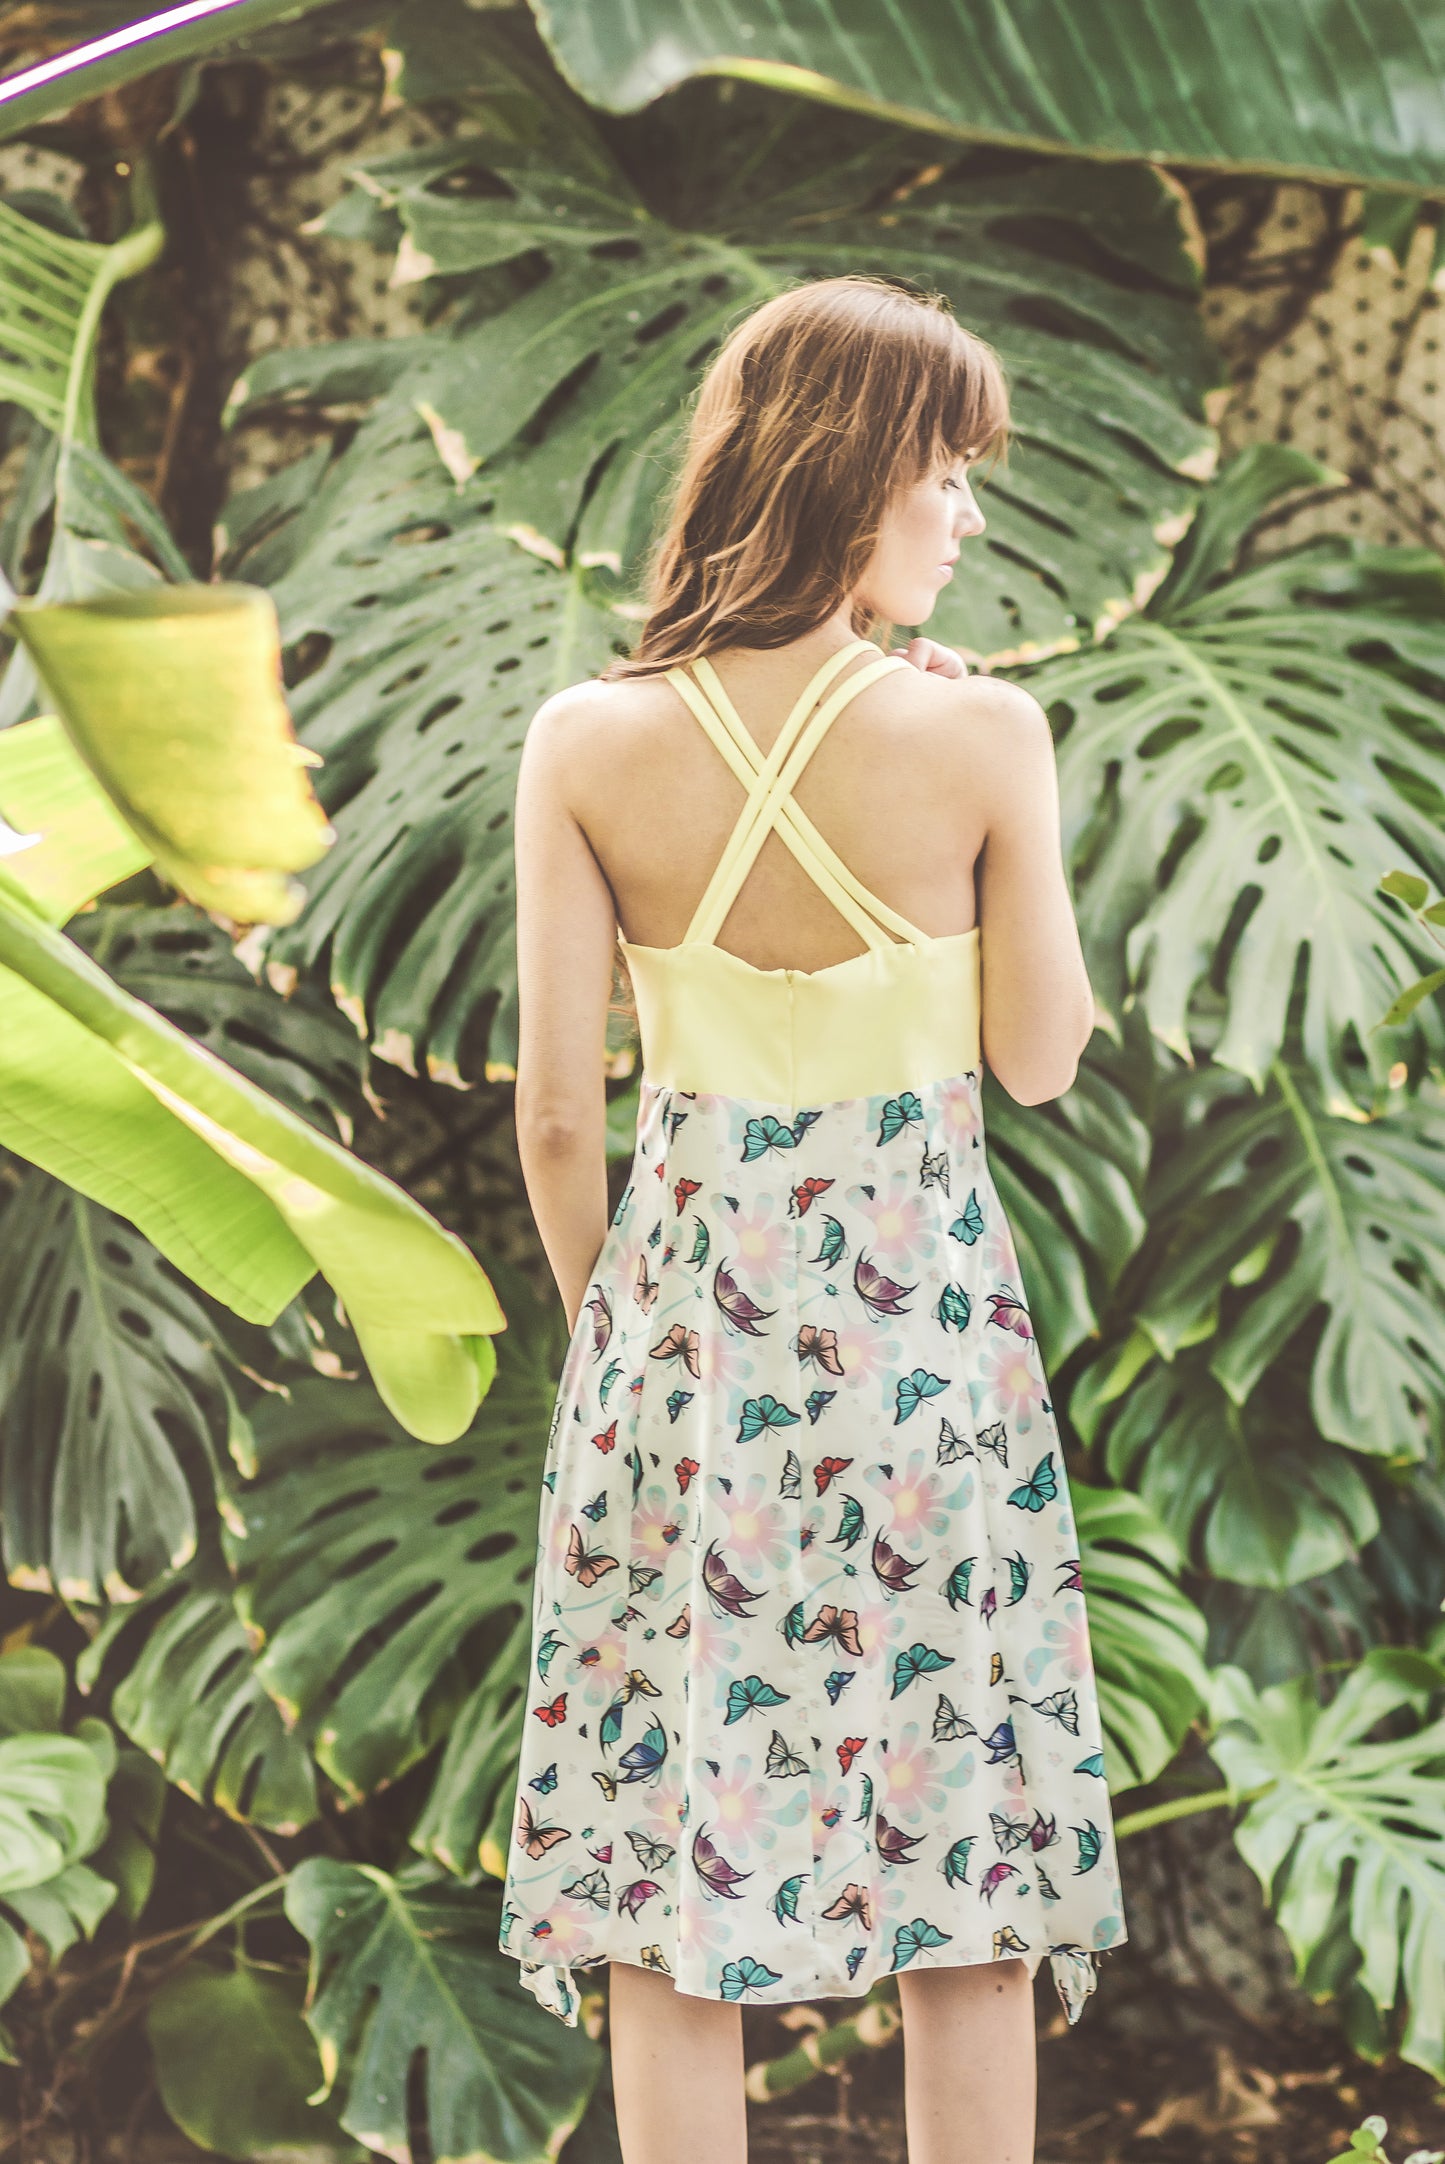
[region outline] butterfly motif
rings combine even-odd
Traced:
[[[707,1261],[711,1248],[711,1239],[706,1221],[700,1217],[696,1221],[693,1249],[688,1258],[690,1265],[699,1268]]]
[[[664,1869],[674,1856],[675,1848],[648,1835],[629,1830],[626,1837],[644,1871],[655,1871]]]
[[[720,1854],[707,1836],[704,1824],[698,1827],[691,1844],[691,1855],[694,1868],[700,1880],[709,1891],[729,1899],[742,1899],[738,1889],[742,1881],[752,1876],[752,1872],[740,1872]]]
[[[615,1800],[617,1792],[617,1783],[613,1775],[605,1770],[599,1769],[593,1771],[592,1777],[601,1788],[605,1797],[609,1801]]]
[[[769,1392],[761,1396],[745,1400],[740,1417],[738,1441],[744,1443],[769,1430],[798,1424],[800,1416],[782,1403]]]
[[[1031,1340],[1033,1334],[1027,1309],[1021,1299],[1005,1285],[999,1291],[986,1294],[991,1306],[988,1323],[1012,1332],[1025,1341]]]
[[[920,1642],[915,1642],[912,1646],[897,1653],[894,1658],[892,1697],[896,1698],[921,1675],[936,1672],[949,1665],[953,1665],[955,1657],[947,1655]]]
[[[921,1100],[915,1092],[907,1091],[894,1098],[888,1099],[882,1109],[878,1139],[880,1145],[889,1141],[909,1126],[921,1122],[924,1115]]]
[[[539,1677],[545,1681],[552,1661],[565,1642],[554,1629],[549,1628],[538,1644],[536,1650],[536,1664]]]
[[[570,1829],[559,1826],[540,1825],[535,1819],[527,1799],[520,1797],[516,1841],[532,1860],[538,1860],[554,1846],[570,1837]]]
[[[656,1883],[645,1877],[632,1882],[620,1890],[617,1903],[619,1911],[634,1920],[647,1900],[658,1894],[660,1889]]]
[[[848,1250],[845,1231],[841,1222],[835,1217],[824,1213],[822,1240],[818,1254],[812,1258],[813,1262],[829,1267],[845,1256]]]
[[[923,1835],[908,1835],[888,1821],[882,1812],[877,1812],[875,1822],[875,1838],[877,1850],[882,1861],[891,1865],[907,1864],[916,1860],[912,1852],[923,1839]]]
[[[881,1585],[890,1593],[907,1593],[911,1588],[913,1577],[922,1566],[921,1561],[910,1562],[891,1547],[881,1532],[875,1535],[871,1557],[872,1568]]]
[[[640,1668],[633,1668],[627,1672],[620,1690],[620,1702],[626,1704],[638,1696],[658,1697],[662,1695],[659,1687]]]
[[[1011,1879],[1022,1877],[1021,1873],[1016,1866],[1004,1861],[997,1861],[986,1870],[980,1883],[980,1892],[991,1904],[994,1893]]]
[[[974,1447],[967,1437],[955,1429],[946,1417],[941,1419],[937,1459],[940,1464],[952,1464],[964,1458],[977,1456]]]
[[[867,1947],[859,1946],[850,1949],[845,1958],[845,1963],[850,1980],[856,1978],[857,1971],[867,1952]]]
[[[1046,1501],[1053,1500],[1058,1494],[1053,1462],[1053,1452],[1049,1451],[1041,1458],[1028,1478],[1009,1492],[1007,1499],[1009,1503],[1033,1513],[1041,1512]]]
[[[801,1633],[801,1643],[814,1643],[831,1640],[839,1645],[840,1649],[856,1658],[861,1658],[863,1650],[858,1632],[858,1619],[856,1611],[850,1608],[840,1608],[832,1604],[823,1604],[817,1616]]]
[[[842,1497],[842,1514],[838,1531],[832,1538],[832,1544],[852,1548],[867,1530],[862,1508],[858,1500],[850,1495]]]
[[[1047,1815],[1036,1808],[1029,1830],[1029,1841],[1032,1852],[1037,1853],[1058,1842],[1057,1820],[1051,1815]]]
[[[675,1140],[677,1132],[688,1116],[687,1108],[679,1111],[670,1102],[663,1115],[664,1124],[669,1141]]]
[[[1078,1735],[1079,1727],[1077,1694],[1072,1688],[1066,1687],[1048,1695],[1040,1701],[1032,1702],[1034,1709],[1047,1718],[1055,1721],[1070,1734]]]
[[[834,1480],[854,1462],[852,1458],[842,1459],[829,1457],[821,1460],[814,1466],[814,1474],[817,1492],[820,1497],[825,1494]]]
[[[948,1379],[937,1375],[921,1367],[916,1367],[911,1373],[899,1378],[896,1387],[896,1407],[894,1424],[898,1425],[910,1418],[927,1399],[936,1396],[948,1387]]]
[[[977,1430],[976,1440],[980,1448],[989,1450],[1004,1467],[1008,1465],[1006,1423],[999,1421]]]
[[[683,1458],[677,1462],[674,1468],[678,1486],[679,1493],[686,1493],[693,1478],[699,1471],[699,1462],[691,1458]]]
[[[811,1425],[815,1425],[823,1412],[836,1395],[835,1391],[818,1389],[810,1393],[804,1402],[804,1407]]]
[[[742,1162],[752,1162],[771,1151],[797,1148],[808,1129],[822,1116],[819,1111],[799,1112],[790,1125],[769,1114],[750,1117],[745,1123]]]
[[[868,1890],[858,1883],[848,1883],[831,1905],[821,1911],[822,1918],[829,1920],[841,1920],[853,1915],[857,1917],[863,1930],[868,1933],[872,1928],[872,1913]]]
[[[959,1713],[946,1695],[940,1693],[933,1718],[932,1731],[934,1740],[958,1740],[979,1734],[976,1728],[967,1717]]]
[[[1025,1596],[1032,1577],[1032,1566],[1021,1553],[1016,1552],[1006,1558],[1009,1570],[1010,1584],[1009,1606],[1015,1605]]]
[[[602,1454],[609,1454],[616,1446],[618,1421],[614,1419],[607,1428],[591,1438],[594,1445]]]
[[[564,1690],[549,1704],[540,1705],[533,1709],[537,1717],[549,1726],[554,1727],[563,1723],[566,1717],[566,1694]]]
[[[610,1571],[618,1567],[617,1558],[599,1551],[587,1552],[580,1529],[574,1523],[570,1529],[565,1566],[568,1573],[575,1576],[580,1584],[589,1589]]]
[[[695,1328],[688,1330],[681,1322],[672,1325],[661,1340],[649,1351],[649,1358],[670,1361],[681,1360],[694,1378],[700,1378],[699,1351],[699,1333]]]
[[[905,1297],[916,1289],[916,1285],[906,1286],[898,1284],[868,1260],[866,1254],[860,1254],[855,1262],[853,1280],[855,1291],[869,1313],[876,1317],[904,1315],[911,1311],[900,1304]]]
[[[691,1605],[689,1601],[683,1608],[673,1622],[664,1627],[667,1636],[680,1639],[689,1636],[691,1625]]]
[[[762,1989],[781,1980],[781,1975],[752,1956],[743,1956],[739,1960],[726,1962],[722,1968],[720,1982],[721,1996],[725,2001],[738,2002],[746,1991]]]
[[[583,1305],[592,1317],[594,1358],[600,1358],[610,1340],[613,1324],[613,1314],[610,1302],[600,1285],[593,1284]]]
[[[930,1922],[922,1918],[917,1918],[908,1923],[897,1927],[895,1931],[891,1967],[895,1972],[906,1966],[920,1951],[936,1948],[950,1942],[952,1935],[943,1932]]]
[[[949,1283],[945,1287],[933,1311],[935,1316],[946,1328],[952,1326],[961,1333],[966,1330],[971,1319],[973,1304],[970,1294],[962,1287]]]
[[[866,1742],[865,1738],[848,1737],[836,1746],[841,1771],[846,1776],[850,1770],[854,1759]]]
[[[681,1412],[693,1399],[694,1393],[679,1388],[672,1391],[665,1401],[670,1423],[675,1423]]]
[[[729,1725],[742,1718],[751,1710],[771,1708],[784,1703],[791,1694],[781,1692],[755,1674],[740,1680],[734,1678],[728,1689],[725,1725]]]
[[[614,1228],[622,1224],[630,1208],[634,1190],[630,1181],[623,1189],[610,1221]]]
[[[949,1886],[969,1885],[967,1872],[970,1855],[977,1836],[962,1836],[952,1844],[944,1858],[940,1868]]]
[[[632,1594],[647,1593],[662,1577],[661,1569],[649,1565],[630,1562],[628,1567],[629,1589]]]
[[[748,1604],[761,1598],[761,1591],[752,1591],[730,1570],[725,1560],[718,1552],[715,1541],[709,1545],[703,1560],[702,1574],[705,1587],[718,1610],[727,1615],[744,1618],[752,1614]]]
[[[610,1888],[605,1874],[599,1869],[563,1885],[560,1892],[566,1897],[588,1902],[604,1910],[608,1908],[610,1901]]]
[[[598,1393],[600,1409],[605,1410],[607,1398],[618,1376],[622,1372],[623,1362],[615,1357],[609,1363],[599,1380]]]
[[[769,1905],[780,1924],[789,1920],[797,1920],[799,1894],[804,1881],[804,1874],[797,1874],[783,1881]]]
[[[824,1680],[824,1686],[831,1704],[836,1706],[843,1691],[855,1678],[855,1672],[833,1671]]]
[[[969,1590],[971,1576],[978,1558],[971,1556],[955,1565],[944,1585],[943,1592],[951,1608],[956,1610],[961,1606],[969,1605]]]
[[[753,1337],[766,1335],[757,1325],[768,1318],[777,1311],[761,1309],[740,1287],[723,1263],[719,1262],[714,1272],[713,1297],[719,1312],[732,1326]]]
[[[656,1720],[649,1722],[642,1738],[621,1755],[618,1764],[625,1770],[620,1777],[626,1782],[635,1782],[651,1778],[659,1772],[667,1756],[667,1740],[665,1731]]]
[[[654,1279],[649,1276],[646,1253],[638,1253],[634,1298],[638,1306],[645,1312],[650,1312],[660,1291],[660,1279]]]
[[[804,1323],[800,1328],[796,1342],[796,1348],[801,1362],[810,1362],[830,1375],[841,1377],[845,1371],[837,1349],[837,1332],[831,1328],[820,1328],[810,1323]]]
[[[592,1501],[581,1506],[582,1512],[591,1522],[598,1522],[607,1515],[608,1501],[607,1493],[604,1489]]]
[[[544,1794],[552,1792],[558,1784],[557,1763],[553,1762],[537,1775],[530,1779],[528,1785],[537,1792]]]
[[[974,1188],[970,1193],[963,1210],[949,1228],[950,1235],[970,1248],[981,1238],[985,1229],[985,1220]]]
[[[701,1182],[682,1176],[675,1182],[673,1190],[676,1211],[679,1218],[683,1213],[687,1204],[693,1195],[700,1191]]]
[[[835,1183],[833,1178],[811,1176],[792,1188],[788,1214],[798,1218],[804,1217],[814,1201]]]
[[[801,1499],[801,1464],[796,1452],[789,1448],[786,1454],[784,1468],[780,1481],[779,1491],[780,1497],[787,1499]]]
[[[938,1186],[946,1195],[950,1188],[949,1160],[946,1150],[930,1153],[925,1144],[920,1167],[920,1186]]]
[[[1029,1844],[1029,1822],[1012,1818],[997,1810],[991,1810],[989,1815],[996,1846],[1002,1855]]]
[[[771,1777],[804,1776],[810,1771],[808,1761],[791,1751],[780,1731],[774,1729],[766,1756],[766,1772]]]

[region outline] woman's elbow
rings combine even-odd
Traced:
[[[1075,1057],[1066,1062],[1061,1060],[1012,1062],[1007,1060],[1001,1065],[990,1059],[990,1070],[1009,1096],[1019,1105],[1032,1106],[1052,1101],[1066,1094],[1076,1079],[1079,1059]]]

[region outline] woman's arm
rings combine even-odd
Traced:
[[[574,1326],[609,1223],[605,1148],[604,1036],[617,926],[611,892],[569,801],[569,775],[576,771],[578,738],[595,723],[584,711],[590,686],[554,695],[538,711],[525,737],[514,807],[520,1040],[514,1116],[526,1193],[565,1308],[569,1329]]]

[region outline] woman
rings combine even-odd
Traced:
[[[576,2021],[574,1968],[610,1963],[611,2051],[626,2164],[736,2164],[745,2154],[740,2005],[859,1995],[896,1972],[904,2014],[910,2158],[1024,2164],[1033,2142],[1032,1978],[1045,1954],[1072,2022],[1124,1927],[1074,1521],[1015,1253],[981,1146],[980,1061],[1024,1104],[1067,1090],[1094,1018],[1064,874],[1050,732],[1036,700],[921,641],[892,657],[862,636],[871,626],[925,623],[965,541],[984,531],[968,472],[1007,441],[1007,396],[997,357],[937,301],[861,275],[807,283],[766,302],[731,331],[700,386],[635,654],[542,706],[524,744],[516,820],[522,1036],[516,1106],[526,1188],[572,1326],[544,1473],[531,1680],[501,1942],[542,2004]],[[615,944],[632,975],[643,1049],[636,1155],[609,1223],[602,1050]]]

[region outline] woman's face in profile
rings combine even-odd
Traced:
[[[960,455],[895,495],[885,510],[876,545],[858,587],[858,595],[887,622],[911,626],[922,624],[930,618],[938,596],[953,575],[952,563],[965,539],[983,532],[986,523],[969,484],[969,460]]]

